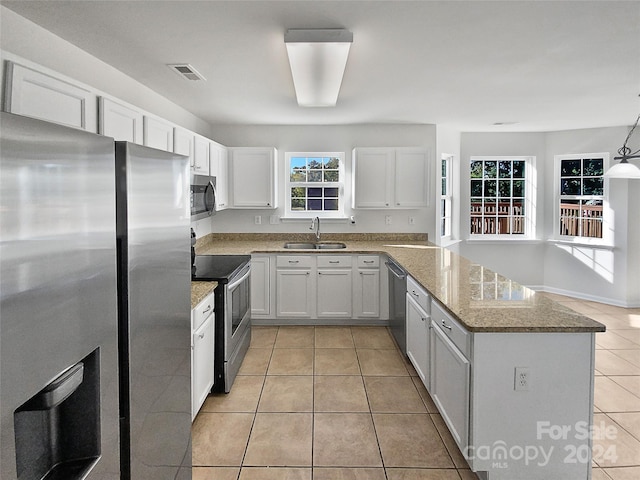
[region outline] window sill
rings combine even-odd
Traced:
[[[581,240],[557,239],[549,239],[546,241],[550,244],[564,245],[569,246],[582,247],[586,247],[607,250],[614,250],[615,246],[611,244],[599,242],[590,242]]]
[[[280,221],[283,223],[308,223],[316,217],[314,216],[309,216],[307,217],[280,217]],[[346,223],[350,222],[350,217],[319,217],[321,224],[326,223]]]
[[[506,243],[529,244],[538,244],[543,243],[543,240],[532,238],[525,237],[515,238],[501,238],[493,237],[491,238],[467,238],[466,241],[467,243],[482,244],[502,244]]]
[[[455,245],[462,242],[460,241],[462,240],[447,238],[441,238],[438,246],[446,248]]]

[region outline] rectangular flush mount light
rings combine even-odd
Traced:
[[[284,38],[291,68],[298,105],[308,107],[335,106],[340,88],[351,44],[353,40],[353,33],[343,29],[288,29]]]

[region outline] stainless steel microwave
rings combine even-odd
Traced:
[[[190,195],[191,217],[192,221],[208,217],[215,214],[216,198],[216,178],[211,176],[192,174],[191,179]]]

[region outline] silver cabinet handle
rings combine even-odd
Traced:
[[[206,309],[201,312],[204,314],[210,311],[211,310],[211,306],[209,304]]]
[[[341,262],[339,261],[329,261],[330,264],[338,264]]]
[[[445,320],[442,320],[442,326],[450,331],[452,330],[452,327],[447,325],[446,326]]]
[[[197,336],[201,339],[204,338],[205,334],[203,333],[201,334],[200,334]]]
[[[297,260],[288,260],[288,263],[292,264],[296,264],[300,262]]]
[[[426,318],[425,317],[421,317],[421,319],[424,323],[426,320]]]
[[[415,292],[415,290],[411,292],[413,296],[416,296],[414,297],[418,298],[421,296]]]
[[[372,264],[376,262],[372,261],[365,261],[367,260],[363,261],[363,263],[368,264]]]

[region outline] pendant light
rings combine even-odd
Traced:
[[[639,115],[626,138],[622,147],[618,151],[620,156],[614,157],[614,160],[620,160],[620,163],[614,165],[603,175],[608,178],[636,179],[640,179],[640,168],[628,162],[629,159],[636,159],[640,158],[640,148],[632,153],[631,149],[626,145],[640,120],[640,115]]]

